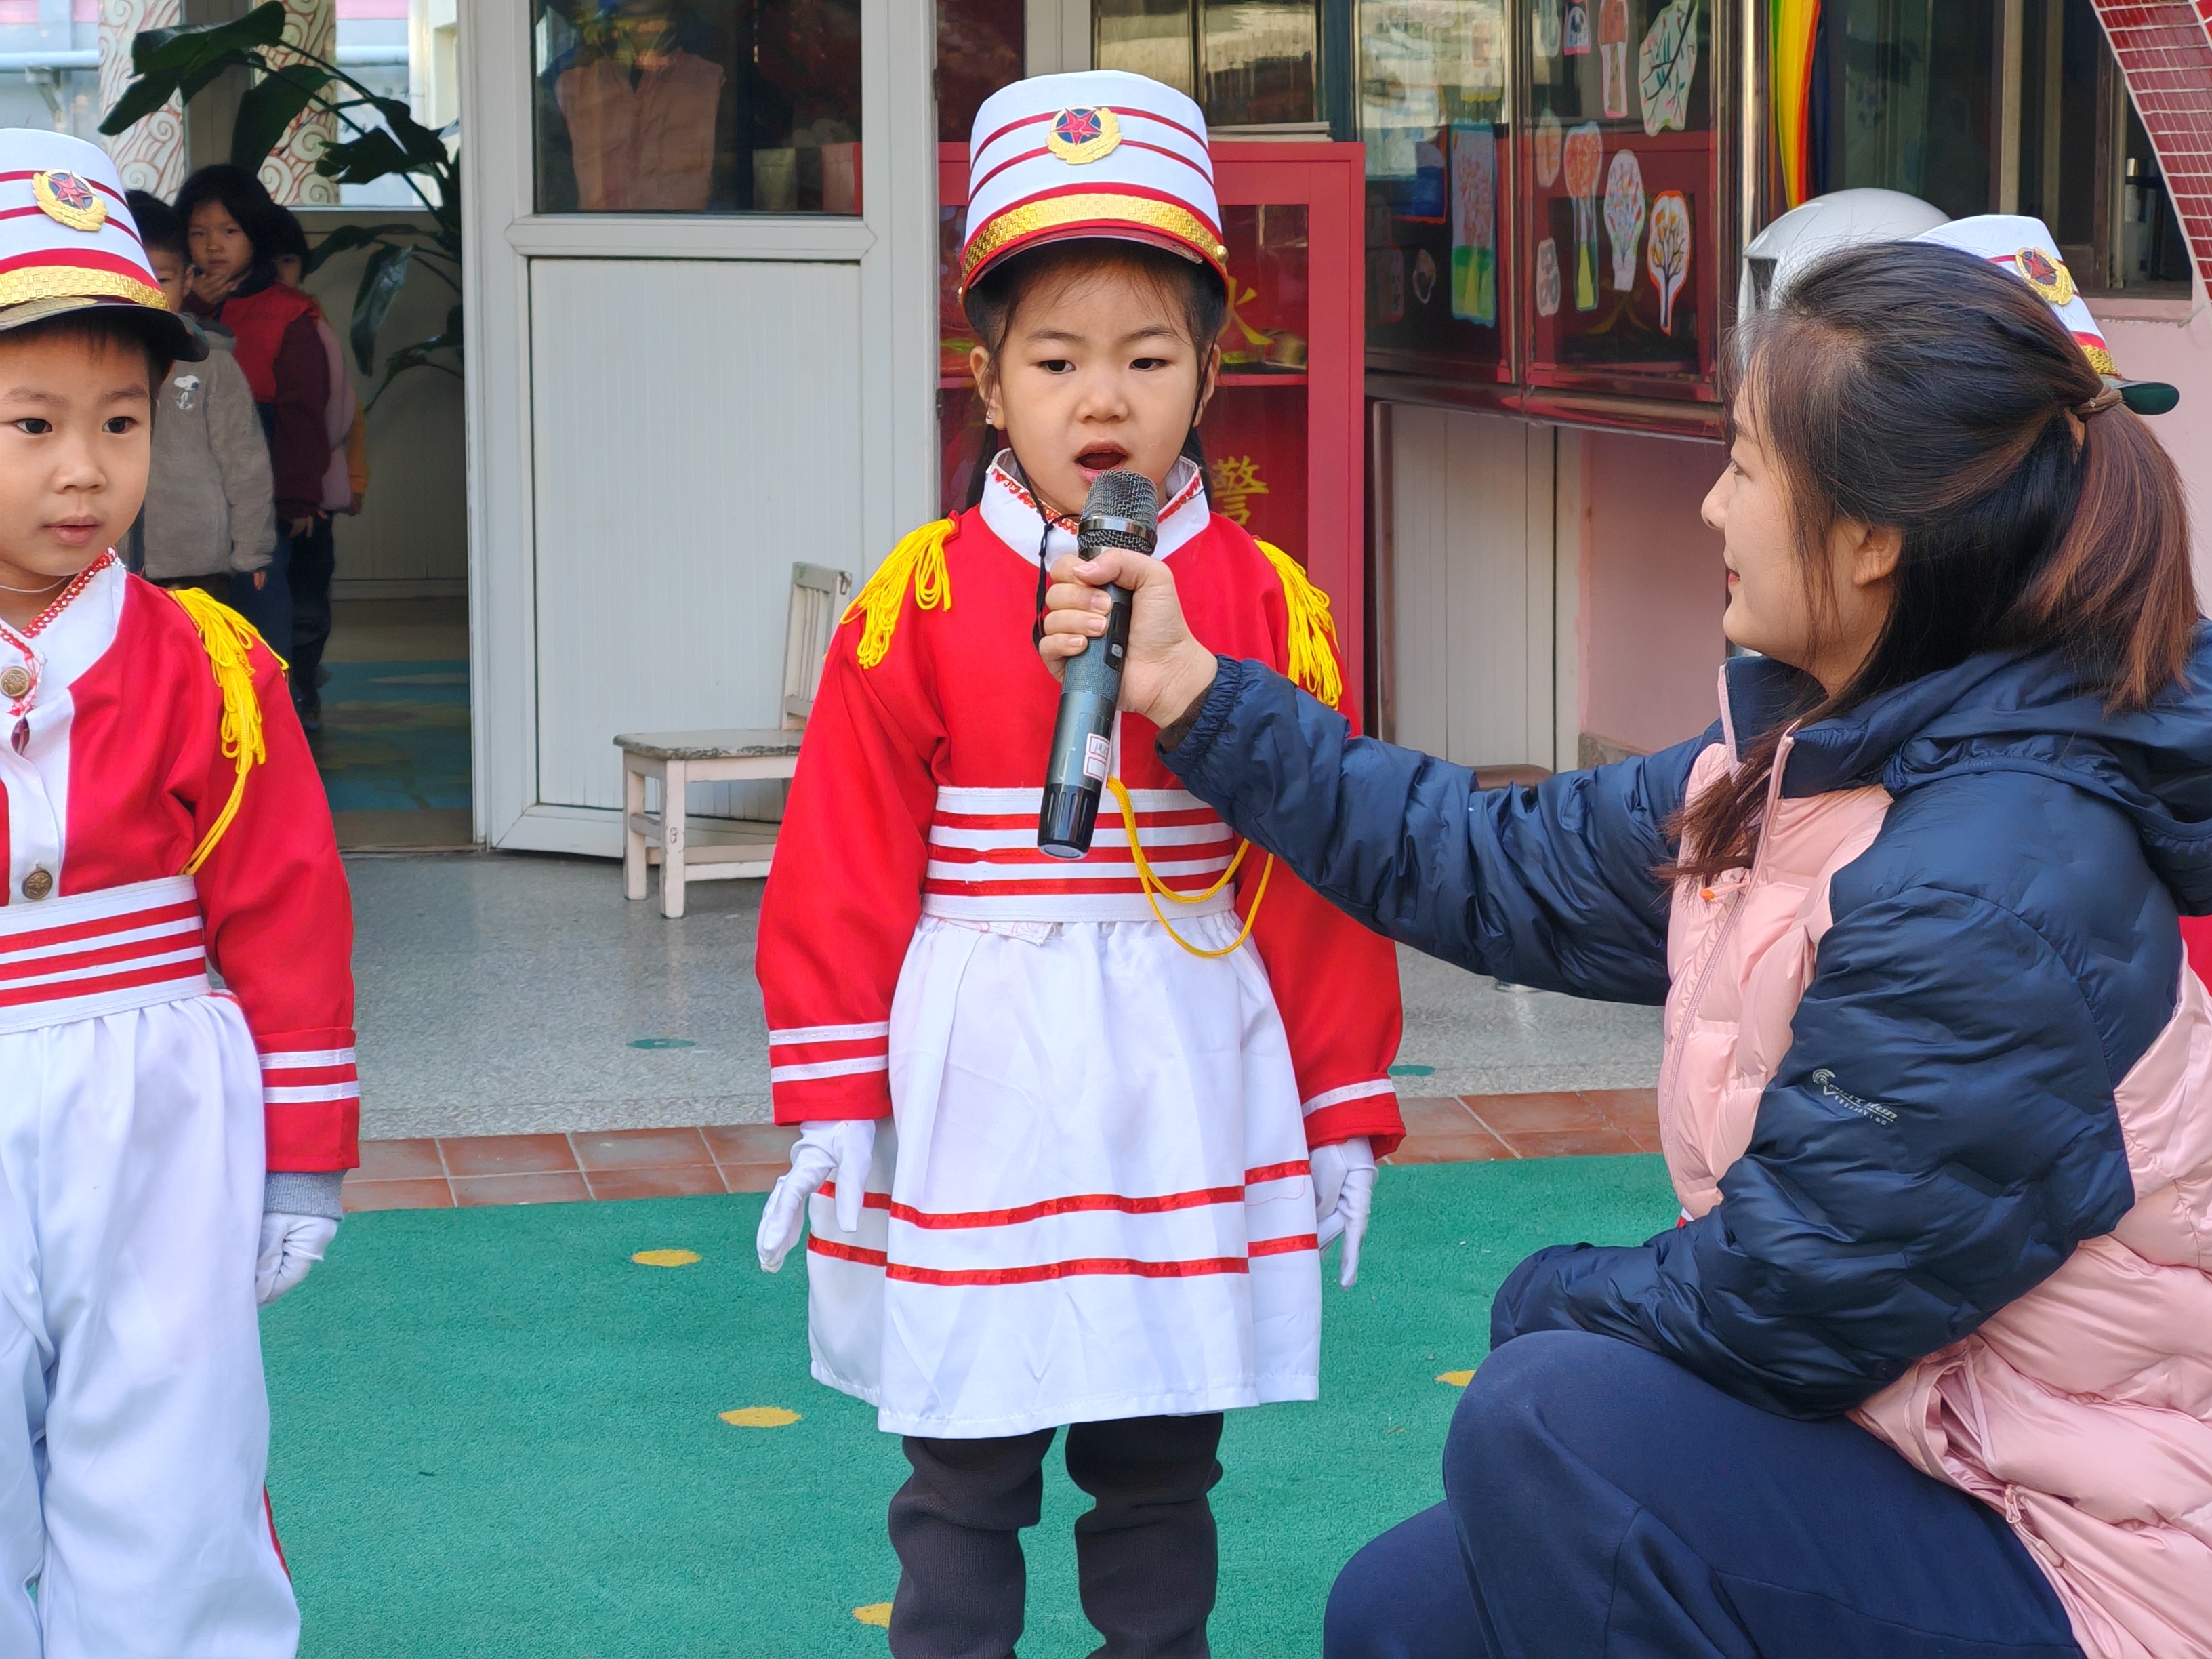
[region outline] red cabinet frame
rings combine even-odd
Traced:
[[[1305,511],[1300,536],[1276,525],[1270,536],[1302,562],[1330,600],[1353,700],[1364,683],[1364,151],[1358,143],[1224,142],[1212,146],[1218,196],[1223,208],[1301,206],[1306,210],[1305,363],[1302,372],[1224,370],[1223,392],[1302,392],[1306,429],[1302,457]],[[940,446],[946,457],[942,477],[948,495],[963,478],[970,458],[965,418],[973,388],[961,356],[965,326],[953,291],[969,174],[965,145],[939,146],[940,231]]]

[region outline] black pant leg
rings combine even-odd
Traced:
[[[335,563],[334,520],[330,515],[319,514],[309,536],[295,543],[289,575],[293,603],[293,642],[290,659],[293,691],[296,702],[313,705],[318,696],[317,677],[331,626],[331,589]]]
[[[1042,1490],[1042,1465],[1055,1432],[1049,1429],[1023,1436],[974,1439],[903,1438],[902,1446],[913,1473],[890,1500],[889,1536],[902,1567],[892,1607],[889,1644],[895,1659],[1011,1659],[1024,1626],[1026,1572],[1018,1532],[1038,1522]]]
[[[1207,1659],[1206,1623],[1214,1605],[1218,1577],[1217,1530],[1207,1495],[1222,1474],[1216,1456],[1224,1424],[1220,1413],[1080,1423],[1068,1429],[1066,1455],[1070,1479],[1097,1501],[1075,1523],[1079,1582],[1085,1613],[1106,1640],[1093,1659]]]

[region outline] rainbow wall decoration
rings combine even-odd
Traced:
[[[1821,0],[1769,0],[1771,108],[1787,208],[1801,205],[1811,194],[1811,137],[1809,127],[1814,48],[1820,21]]]

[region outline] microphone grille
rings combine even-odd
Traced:
[[[1102,474],[1092,485],[1086,501],[1084,515],[1103,514],[1135,520],[1148,524],[1156,523],[1158,511],[1158,494],[1152,483],[1140,473],[1127,469],[1119,469]]]
[[[1141,474],[1127,469],[1119,469],[1102,474],[1091,487],[1084,511],[1085,544],[1126,547],[1150,553],[1153,539],[1150,533],[1134,537],[1120,531],[1090,530],[1088,521],[1099,515],[1135,521],[1151,533],[1156,526],[1158,509],[1158,492],[1151,481]]]

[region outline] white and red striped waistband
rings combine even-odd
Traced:
[[[35,902],[0,906],[0,1033],[19,1032],[209,994],[201,911],[193,879],[179,876]]]
[[[1118,807],[1109,794],[1103,802],[1091,853],[1079,861],[1046,856],[1036,845],[1041,788],[939,788],[921,904],[925,915],[963,921],[1111,921],[1152,920]],[[1154,873],[1170,887],[1195,893],[1214,885],[1237,852],[1238,839],[1205,802],[1182,790],[1131,790],[1139,841]],[[1172,921],[1232,910],[1234,884],[1200,902],[1166,904]]]
[[[1178,1279],[1249,1273],[1253,1261],[1316,1252],[1309,1163],[1301,1158],[1245,1170],[1236,1183],[1140,1197],[1103,1192],[1056,1197],[1000,1209],[930,1212],[872,1190],[864,1196],[864,1237],[889,1224],[885,1249],[825,1237],[837,1193],[834,1180],[817,1191],[810,1253],[884,1271],[891,1279],[947,1287],[1020,1285],[1087,1277]],[[1140,1244],[1144,1255],[1124,1253]]]

